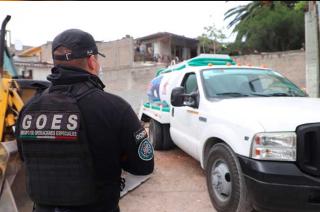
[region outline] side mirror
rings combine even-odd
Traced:
[[[177,87],[173,89],[171,95],[171,105],[174,106],[178,107],[181,106],[185,106],[183,105],[184,99],[184,88],[182,87]]]

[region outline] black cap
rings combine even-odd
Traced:
[[[79,58],[84,58],[89,56],[98,54],[104,57],[105,57],[105,55],[98,52],[98,47],[97,49],[96,43],[92,35],[88,33],[78,29],[70,29],[65,31],[64,31],[55,37],[52,44],[52,51],[53,59],[56,60],[61,60],[66,61]],[[71,50],[71,53],[68,53],[64,55],[54,55],[53,52],[60,46],[66,47],[67,48]]]

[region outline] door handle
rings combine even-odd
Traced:
[[[206,122],[207,122],[207,118],[205,117],[199,116],[199,121]]]

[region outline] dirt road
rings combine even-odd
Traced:
[[[205,182],[205,175],[198,162],[177,148],[169,151],[155,151],[155,170],[151,178],[139,187],[129,193],[120,200],[120,204],[121,212],[203,212],[210,212],[215,211],[211,205]],[[18,205],[20,212],[30,212],[32,207],[32,202],[27,198],[25,192],[18,197],[20,201]],[[24,181],[23,176],[19,176],[21,184],[15,188],[19,190],[24,189]]]
[[[152,177],[138,188],[130,192],[120,200],[120,207],[122,212],[204,212],[210,212],[215,211],[212,206],[209,197],[206,186],[204,172],[200,167],[199,162],[195,160],[177,148],[169,151],[155,151],[155,170]]]

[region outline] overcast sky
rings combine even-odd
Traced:
[[[34,2],[6,2],[0,1],[0,23],[4,19],[6,15],[12,15],[11,19],[6,28],[11,31],[11,40],[14,44],[18,39],[25,45],[37,46],[53,40],[54,36],[62,31],[69,28],[79,28],[92,34],[96,40],[109,41],[120,39],[128,34],[136,38],[159,32],[164,32],[164,31],[195,38],[204,32],[203,28],[213,23],[219,28],[224,28],[227,36],[232,32],[226,29],[228,21],[224,21],[224,13],[229,9],[239,5],[247,4],[248,2],[225,1],[217,2],[188,2],[115,2],[92,2],[68,1],[50,2],[46,1]],[[230,36],[227,40],[232,41],[234,36]]]

